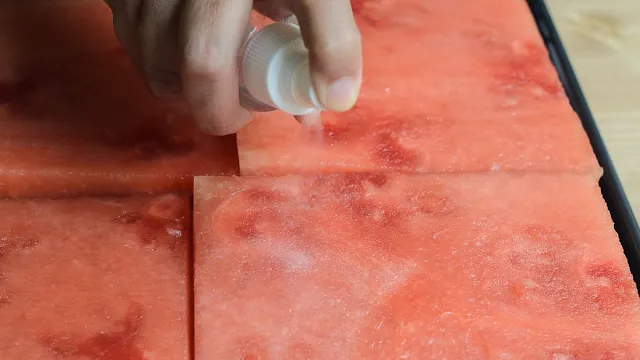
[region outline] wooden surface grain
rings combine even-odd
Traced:
[[[640,0],[546,0],[584,92],[617,170],[637,218],[640,214]]]

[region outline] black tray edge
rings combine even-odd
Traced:
[[[573,108],[580,118],[583,126],[588,136],[596,156],[603,170],[603,175],[599,182],[603,196],[608,207],[616,230],[618,234],[637,286],[640,290],[640,231],[638,224],[606,147],[579,83],[546,4],[544,0],[526,0],[536,21],[540,33],[546,45],[553,63],[557,70],[558,74]]]

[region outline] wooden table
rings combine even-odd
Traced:
[[[546,0],[582,87],[622,182],[637,218],[640,218],[640,0]]]

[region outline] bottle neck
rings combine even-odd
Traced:
[[[251,26],[247,31],[248,39],[243,47],[241,57],[241,93],[246,92],[243,97],[245,102],[252,108],[271,109],[278,109],[293,115],[302,115],[322,109],[315,94],[310,75],[308,52],[303,43],[299,27],[289,22],[281,22],[269,25],[257,31]]]
[[[244,42],[238,54],[239,82],[240,80],[239,93],[240,106],[252,112],[268,112],[276,110],[275,108],[255,98],[248,89],[244,79],[244,72],[242,71],[244,54],[251,38],[258,30],[251,22],[249,22],[245,31]]]

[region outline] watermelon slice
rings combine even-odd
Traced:
[[[189,319],[190,273],[188,250],[190,243],[190,213],[189,200],[172,194],[156,197],[138,197],[114,199],[38,200],[3,200],[0,204],[0,341],[0,358],[4,360],[110,359],[127,360],[157,359],[162,360],[189,359],[191,326]]]
[[[324,113],[322,128],[302,128],[290,117],[278,112],[256,115],[254,121],[237,134],[241,173],[275,175],[305,172],[393,171],[434,172],[507,170],[567,170],[599,172],[599,167],[578,117],[572,110],[524,1],[470,0],[445,1],[371,0],[353,3],[364,42],[364,75],[361,97],[353,110],[340,114]]]
[[[151,96],[134,70],[115,37],[109,9],[99,0],[83,1],[58,0],[29,2],[25,4],[0,3],[0,196],[12,196],[151,193],[178,191],[191,192],[194,175],[237,174],[238,164],[235,137],[215,138],[200,132],[191,118],[180,111],[171,109],[163,102]]]
[[[325,175],[294,175],[282,177],[226,177],[196,178],[195,237],[195,359],[487,359],[640,359],[640,299],[595,177],[582,174],[526,174],[510,173],[409,175],[360,172]]]

